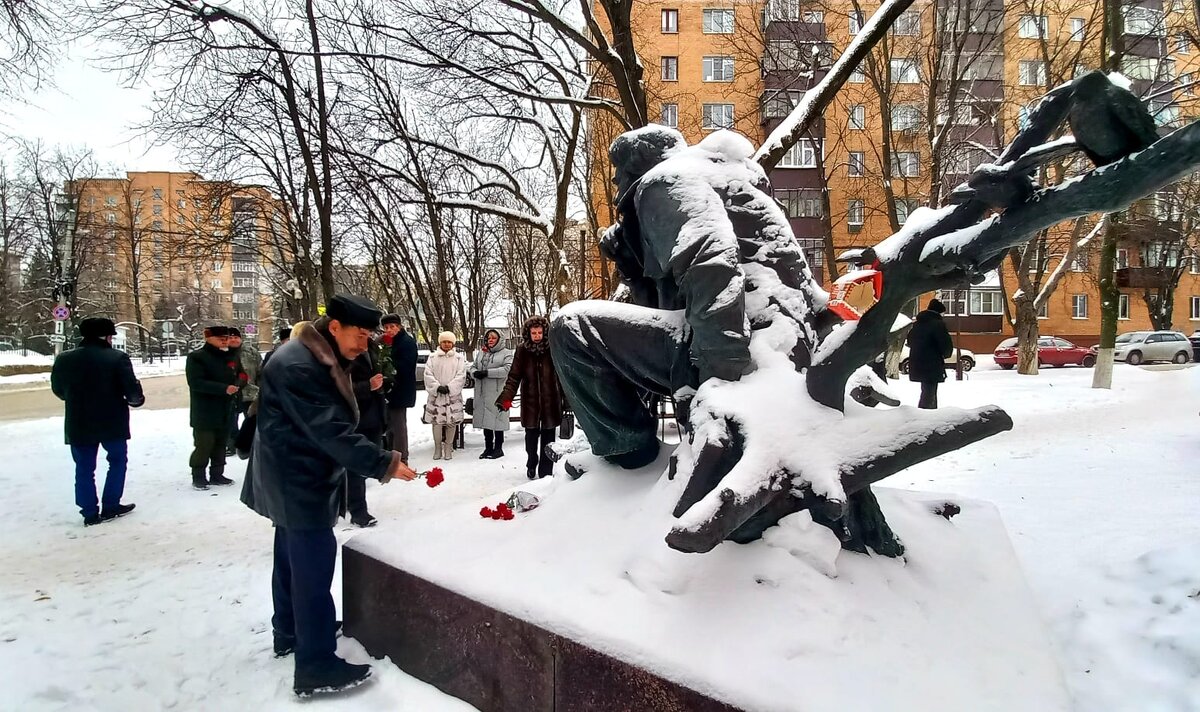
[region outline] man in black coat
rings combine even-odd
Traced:
[[[382,447],[383,436],[387,425],[387,406],[383,389],[385,376],[382,372],[382,345],[371,341],[367,351],[352,361],[349,370],[360,415],[357,432],[368,438],[375,445]],[[351,471],[347,476],[348,511],[353,525],[364,528],[376,525],[377,521],[369,512],[366,499],[366,475]]]
[[[135,504],[121,504],[127,468],[127,442],[130,438],[129,408],[144,405],[142,386],[135,375],[128,355],[111,347],[111,338],[117,333],[113,321],[93,316],[80,323],[81,344],[56,358],[51,373],[51,388],[54,394],[66,403],[65,437],[75,463],[75,498],[86,527],[127,514],[134,509]],[[98,503],[94,475],[99,447],[104,447],[109,465],[101,498]]]
[[[398,315],[389,314],[382,321],[384,329],[384,343],[391,341],[391,360],[394,371],[393,382],[387,398],[389,412],[388,417],[392,441],[391,446],[400,453],[405,463],[409,461],[409,444],[407,424],[407,410],[416,406],[416,391],[417,343],[411,334],[404,328]]]
[[[926,310],[918,313],[906,340],[909,347],[908,369],[910,381],[921,383],[921,393],[918,407],[924,409],[937,409],[937,385],[945,380],[945,359],[949,357],[953,351],[953,344],[948,330],[941,315],[945,312],[945,305],[939,300],[935,298],[930,300]]]
[[[347,469],[386,482],[394,477],[411,480],[417,475],[402,462],[399,453],[380,448],[357,431],[359,412],[348,368],[367,349],[370,332],[379,326],[380,311],[362,298],[337,295],[330,300],[326,315],[280,349],[263,370],[257,417],[258,433],[252,447],[242,502],[275,523],[272,626],[276,656],[296,653],[294,692],[304,698],[315,692],[335,692],[360,684],[370,676],[370,666],[349,664],[336,656],[336,626],[334,602],[330,592],[336,558],[336,541],[332,529],[345,507]]]
[[[193,487],[198,490],[207,490],[209,485],[230,485],[234,482],[223,475],[226,464],[226,444],[229,437],[235,404],[242,382],[243,371],[237,355],[229,351],[229,327],[214,324],[204,330],[206,346],[187,355],[185,371],[190,393],[190,424],[193,429],[194,448],[189,460]],[[204,471],[208,466],[208,478]]]

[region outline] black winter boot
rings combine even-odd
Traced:
[[[234,484],[234,481],[228,478],[224,477],[223,472],[214,470],[210,473],[209,480],[209,484],[214,485],[225,486]]]
[[[335,657],[332,661],[316,669],[296,670],[294,681],[294,692],[298,697],[306,698],[316,694],[329,694],[341,692],[361,685],[371,677],[371,667],[367,665],[355,665]]]
[[[496,431],[494,438],[494,446],[488,459],[499,459],[504,457],[503,445],[504,439],[504,431]]]
[[[193,468],[192,473],[192,485],[195,490],[208,490],[208,484],[204,468]]]

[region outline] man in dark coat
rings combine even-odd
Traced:
[[[189,460],[193,487],[198,490],[207,490],[209,485],[230,485],[234,482],[223,475],[226,464],[226,444],[229,437],[235,404],[242,382],[242,369],[238,356],[230,353],[228,345],[230,330],[227,326],[214,325],[205,329],[205,347],[187,355],[185,371],[190,393],[190,424],[193,429],[194,450]],[[204,471],[208,466],[208,478]]]
[[[382,320],[385,344],[390,338],[391,344],[391,368],[394,372],[393,380],[387,396],[389,412],[388,416],[391,438],[391,447],[400,452],[404,462],[408,463],[410,454],[407,424],[407,410],[416,406],[416,390],[417,344],[414,338],[404,327],[399,316],[394,314],[389,314]]]
[[[117,333],[113,321],[93,316],[80,323],[81,344],[56,358],[51,373],[51,388],[54,394],[66,403],[65,436],[75,463],[75,498],[86,527],[127,514],[134,509],[135,504],[121,504],[127,468],[127,442],[130,438],[129,408],[144,405],[144,395],[127,353],[111,348],[111,338]],[[99,446],[107,453],[108,469],[101,499],[98,503],[94,476]]]
[[[336,294],[329,302],[326,315],[280,349],[263,370],[257,416],[258,434],[253,443],[242,501],[275,524],[272,588],[274,646],[277,657],[296,652],[294,692],[304,698],[316,692],[335,692],[363,683],[370,675],[370,666],[348,664],[336,655],[336,615],[331,592],[337,546],[332,529],[345,507],[347,469],[386,482],[395,477],[410,481],[417,475],[401,461],[400,453],[384,450],[357,432],[359,412],[348,368],[367,348],[370,333],[378,326],[380,311],[366,299]]]
[[[353,386],[356,402],[360,413],[357,431],[375,445],[382,447],[383,434],[386,428],[387,406],[383,390],[385,377],[382,372],[383,348],[381,344],[371,340],[367,351],[352,361],[348,370]],[[377,525],[377,520],[369,513],[366,500],[366,474],[351,472],[347,476],[348,511],[353,525],[364,528]]]
[[[265,354],[262,361],[262,368],[265,368],[266,363],[278,349],[288,342],[291,337],[292,327],[283,327],[278,330],[278,345],[273,349]]]
[[[945,359],[949,357],[953,351],[953,344],[948,330],[941,315],[945,312],[945,305],[939,300],[935,298],[930,300],[926,310],[918,313],[906,340],[909,347],[908,369],[910,381],[921,383],[921,393],[918,407],[924,409],[937,409],[937,385],[945,380]]]
[[[505,386],[496,401],[497,407],[503,411],[509,410],[519,389],[521,397],[521,420],[525,433],[528,479],[550,475],[554,462],[547,456],[546,446],[555,441],[555,430],[562,422],[564,403],[550,348],[549,323],[545,317],[535,316],[525,322],[522,330],[523,340],[517,347]]]

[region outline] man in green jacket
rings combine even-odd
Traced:
[[[246,376],[236,355],[229,352],[229,327],[214,325],[204,330],[206,344],[203,348],[188,355],[186,363],[186,376],[190,393],[190,424],[193,429],[194,449],[189,461],[193,486],[196,490],[207,490],[209,485],[231,485],[233,481],[225,477],[226,447],[234,406]]]
[[[236,400],[230,424],[229,437],[226,446],[226,456],[235,455],[235,444],[239,430],[239,415],[243,421],[249,409],[258,396],[259,390],[258,382],[263,360],[252,338],[249,344],[243,340],[240,330],[235,327],[230,327],[229,346],[229,354],[235,354],[245,375],[240,395]]]

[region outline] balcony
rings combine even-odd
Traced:
[[[1116,281],[1118,288],[1148,288],[1152,289],[1157,288],[1166,283],[1169,277],[1170,268],[1162,267],[1128,267],[1115,270]]]

